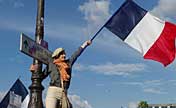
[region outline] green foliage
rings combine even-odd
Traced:
[[[137,108],[148,108],[149,107],[147,101],[140,101]]]

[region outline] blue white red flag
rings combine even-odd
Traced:
[[[175,58],[175,45],[176,29],[176,25],[166,21],[164,21],[154,16],[150,13],[144,9],[139,6],[131,0],[126,0],[125,2],[115,13],[108,21],[105,25],[106,28],[116,35],[122,40],[130,46],[138,51],[144,55],[142,56],[146,59],[151,59],[160,62],[165,66],[166,66],[172,62]]]
[[[16,81],[4,97],[0,103],[0,108],[27,108],[27,105],[25,105],[22,103],[25,102],[25,104],[27,103],[26,100],[27,102],[29,98],[28,96],[28,92],[24,85],[23,84],[20,80],[21,79],[17,79]]]

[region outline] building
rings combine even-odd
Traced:
[[[148,104],[149,106],[149,108],[176,108],[176,104]]]

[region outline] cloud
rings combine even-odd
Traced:
[[[120,84],[128,85],[137,86],[142,86],[144,84],[141,82],[124,82]]]
[[[74,69],[80,71],[88,71],[95,72],[101,74],[108,75],[112,75],[127,76],[138,72],[142,72],[146,67],[146,65],[140,63],[136,64],[116,64],[110,63],[106,63],[104,64],[95,65],[91,65],[85,66],[86,65],[76,64],[74,67]]]
[[[81,96],[73,95],[69,95],[69,98],[73,106],[73,108],[92,108],[92,107],[88,102],[87,100],[83,100],[79,97]]]
[[[166,80],[168,81],[164,80],[149,80],[145,81],[131,82],[124,82],[120,84],[122,84],[132,86],[136,86],[140,87],[142,91],[146,93],[159,94],[167,94],[168,92],[167,86],[169,85],[170,86],[175,86],[176,82],[176,80]]]
[[[174,0],[159,0],[157,6],[154,7],[151,12],[155,14],[155,15],[168,20],[172,20],[169,18],[174,18],[175,20],[176,16],[176,12],[175,14],[176,8],[175,4],[176,6],[176,1]]]
[[[137,108],[138,104],[138,102],[129,102],[128,104],[128,108]]]
[[[148,80],[150,81],[145,81],[144,84],[150,86],[150,85],[155,86],[161,86],[163,84],[161,80]]]
[[[111,10],[109,9],[110,1],[108,0],[101,0],[97,1],[93,0],[89,0],[89,1],[84,3],[83,5],[79,6],[79,10],[84,14],[84,19],[87,23],[87,27],[86,27],[82,30],[86,33],[85,34],[91,35],[88,33],[92,33],[98,30],[97,29],[98,27],[99,29],[101,25],[104,24],[107,19],[110,15],[109,11]]]
[[[159,94],[167,94],[167,92],[164,92],[159,89],[153,88],[146,88],[148,89],[144,89],[144,92],[148,93]]]
[[[73,108],[92,108],[92,107],[87,100],[80,99],[82,98],[81,97],[77,95],[68,95],[69,98],[73,106]],[[30,98],[28,94],[22,104],[22,108],[27,106]],[[4,97],[6,93],[7,92],[0,92],[0,103],[1,101]]]
[[[79,10],[84,13],[84,18],[86,21],[91,23],[95,25],[98,25],[102,23],[102,20],[103,22],[105,18],[109,16],[109,0],[103,0],[97,1],[93,0],[89,0],[89,2],[85,2],[83,5],[79,6]]]

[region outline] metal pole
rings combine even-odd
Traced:
[[[34,72],[32,72],[32,78],[31,76],[32,83],[29,87],[30,91],[30,100],[28,106],[28,108],[43,108],[42,96],[42,92],[44,89],[44,88],[41,83],[43,79],[42,78],[42,63],[39,61],[35,59],[33,60],[33,64],[38,64],[38,70],[37,70]],[[38,6],[37,13],[36,26],[35,39],[36,43],[37,43],[41,44],[41,40],[43,40],[44,34],[44,0],[38,0]]]

